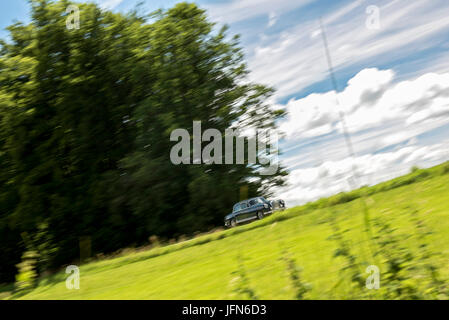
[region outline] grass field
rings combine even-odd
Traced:
[[[347,202],[334,199],[343,199],[341,195],[310,205],[288,209],[256,222],[231,229],[201,236],[187,241],[139,252],[133,252],[118,258],[96,261],[80,266],[80,290],[67,290],[65,282],[68,275],[63,272],[41,279],[37,287],[26,294],[19,296],[3,293],[3,298],[40,299],[293,299],[300,297],[306,299],[376,299],[396,297],[393,293],[400,286],[399,298],[413,298],[413,292],[419,292],[419,298],[435,297],[445,299],[449,275],[449,177],[447,164],[418,172],[365,190],[366,197],[352,200],[346,196]],[[380,269],[380,290],[369,290],[355,281],[354,277],[360,276],[363,282],[370,275],[364,271],[368,265],[377,265]],[[372,235],[366,231],[364,204],[367,206]],[[438,280],[434,279],[427,270],[439,271]]]

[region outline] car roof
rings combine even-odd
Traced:
[[[263,198],[260,196],[256,197],[255,197],[244,200],[237,203],[236,204],[244,203],[249,201],[252,200],[260,198]]]

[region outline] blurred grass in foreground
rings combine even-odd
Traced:
[[[263,220],[228,230],[200,236],[190,240],[141,252],[133,252],[121,257],[91,262],[80,267],[80,290],[68,290],[65,285],[66,273],[62,272],[40,279],[39,285],[29,293],[20,297],[7,294],[9,288],[0,289],[0,298],[49,299],[243,299],[256,297],[260,299],[296,299],[300,287],[302,298],[315,299],[385,298],[383,290],[393,290],[393,278],[386,275],[392,261],[379,256],[373,257],[365,231],[360,201],[351,201],[365,194],[365,200],[369,207],[371,221],[379,220],[390,226],[384,238],[393,237],[392,232],[400,238],[401,242],[388,242],[392,251],[399,245],[416,258],[407,262],[402,260],[400,268],[412,261],[402,281],[425,296],[432,281],[418,266],[426,264],[436,267],[445,288],[449,277],[449,200],[449,162],[429,169],[416,170],[405,176],[374,186],[320,200],[313,203],[279,212]],[[339,246],[332,226],[337,223],[352,253],[360,264],[361,276],[364,280],[369,276],[364,272],[367,265],[380,264],[380,291],[354,288],[354,283],[341,271],[347,269],[349,263],[342,257],[334,257]],[[426,247],[417,231],[414,214],[419,216],[419,221],[429,230]],[[301,268],[300,279],[292,282],[295,267]],[[436,254],[422,254],[423,248]]]

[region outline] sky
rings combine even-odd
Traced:
[[[371,185],[409,172],[412,166],[429,167],[449,159],[449,1],[445,0],[252,0],[198,0],[197,4],[206,10],[211,20],[219,25],[228,24],[230,34],[239,34],[250,72],[250,81],[272,86],[276,91],[270,102],[275,106],[285,107],[288,115],[278,124],[285,136],[280,143],[281,162],[290,172],[287,186],[276,191],[276,196],[285,200],[289,207],[363,185]],[[27,22],[29,18],[26,0],[0,0],[0,38],[7,38],[7,32],[3,29],[15,20]],[[102,7],[109,10],[126,12],[137,4],[139,0],[94,0]],[[324,25],[337,84],[336,92],[330,79],[320,26],[320,17]],[[145,0],[142,7],[149,11],[173,6],[178,0]],[[343,114],[355,153],[351,156],[345,142],[340,114]]]

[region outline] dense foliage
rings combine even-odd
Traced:
[[[191,132],[193,120],[202,120],[202,129],[215,128],[223,132],[228,127],[245,128],[249,125],[260,128],[275,128],[275,122],[284,112],[270,107],[266,102],[272,92],[270,88],[248,81],[248,72],[236,37],[228,38],[225,27],[220,29],[208,21],[204,11],[192,4],[182,3],[171,9],[146,15],[140,14],[137,10],[125,15],[100,10],[95,4],[78,4],[80,11],[80,29],[66,29],[68,1],[31,0],[32,22],[27,25],[17,23],[9,27],[10,41],[2,41],[0,49],[0,244],[0,282],[13,281],[22,255],[26,252],[38,252],[36,271],[40,272],[80,259],[80,245],[88,240],[89,254],[112,251],[122,247],[143,244],[152,235],[169,238],[208,229],[221,224],[224,216],[242,195],[268,194],[271,187],[282,184],[285,173],[281,168],[275,175],[265,176],[259,174],[260,165],[173,165],[170,160],[170,148],[175,144],[169,140],[172,129],[184,128]]]

